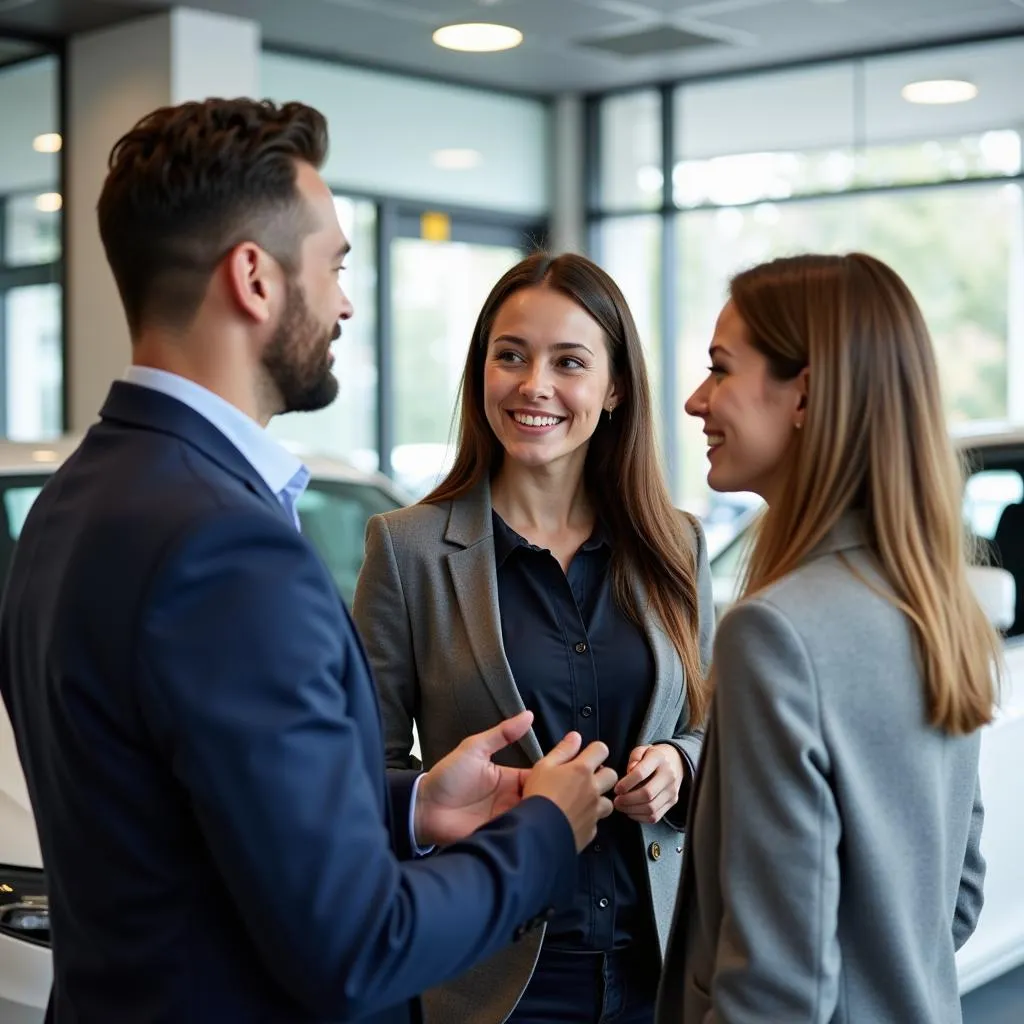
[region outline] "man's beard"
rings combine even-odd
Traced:
[[[271,340],[263,354],[263,364],[281,399],[281,413],[315,411],[330,405],[338,395],[338,382],[331,371],[329,357],[330,343],[340,335],[340,327],[336,322],[329,333],[312,315],[297,280],[289,279],[286,286],[286,305],[280,321]]]

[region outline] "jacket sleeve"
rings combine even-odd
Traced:
[[[770,603],[754,599],[740,603],[722,620],[717,637],[715,714],[710,721],[720,761],[720,791],[708,795],[720,810],[721,845],[717,871],[722,894],[721,925],[711,985],[712,1020],[743,1024],[764,1021],[822,1021],[832,1019],[838,998],[840,955],[838,936],[840,814],[830,783],[831,763],[821,724],[820,694],[814,668],[804,644],[788,619]]]
[[[138,700],[157,754],[177,781],[222,882],[268,973],[317,1019],[358,1019],[378,1012],[458,974],[513,941],[517,929],[540,913],[572,879],[576,858],[570,825],[552,802],[535,797],[434,857],[400,864],[391,851],[383,775],[366,752],[367,729],[377,729],[373,690],[354,628],[323,565],[307,542],[280,517],[222,509],[178,540],[157,569],[140,612],[135,656]]]
[[[390,530],[385,516],[376,515],[369,520],[366,530],[366,550],[353,601],[353,617],[369,658],[378,692],[384,725],[386,764],[390,769],[420,769],[423,763],[413,753],[413,727],[419,704],[419,686],[409,613]]]
[[[969,834],[953,922],[953,937],[955,950],[961,948],[974,932],[984,903],[984,892],[983,888],[986,871],[986,864],[980,848],[980,843],[984,817],[984,811],[979,779],[976,784]]]
[[[698,605],[698,641],[702,673],[706,678],[710,670],[714,637],[715,617],[710,568],[704,532],[698,520],[694,517],[684,513],[684,518],[695,537],[695,556]],[[689,707],[684,702],[672,737],[658,742],[669,742],[678,749],[686,765],[686,772],[677,803],[665,816],[665,822],[677,829],[685,829],[693,783],[698,769],[706,730],[703,724],[693,727],[689,725]]]

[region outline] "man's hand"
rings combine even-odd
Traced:
[[[637,822],[654,824],[659,821],[678,801],[685,770],[683,759],[677,748],[669,743],[636,747],[630,755],[627,767],[627,773],[615,788],[614,807]]]
[[[581,851],[592,841],[596,833],[597,821],[608,816],[612,810],[612,802],[604,795],[614,786],[617,776],[613,769],[601,766],[608,755],[608,748],[602,742],[593,742],[580,753],[582,739],[579,733],[570,732],[543,758],[535,764],[524,784],[522,797],[543,796],[554,802],[565,815],[573,830],[577,851]]]
[[[450,844],[464,838],[489,821],[517,805],[523,797],[523,783],[530,770],[497,766],[491,759],[495,753],[524,736],[532,725],[533,712],[525,711],[485,732],[469,736],[422,777],[418,790],[414,816],[415,842],[421,847]]]

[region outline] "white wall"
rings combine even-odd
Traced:
[[[331,150],[323,176],[336,189],[536,215],[547,213],[550,200],[550,114],[547,106],[540,101],[264,52],[261,64],[261,95],[279,102],[298,100],[320,109],[328,119],[331,135]],[[431,153],[441,149],[472,149],[481,155],[477,167],[459,170],[438,169],[431,163]]]

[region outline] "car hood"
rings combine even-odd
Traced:
[[[18,757],[13,734],[8,718],[0,704],[0,863],[11,866],[42,868],[42,859],[27,789]]]

